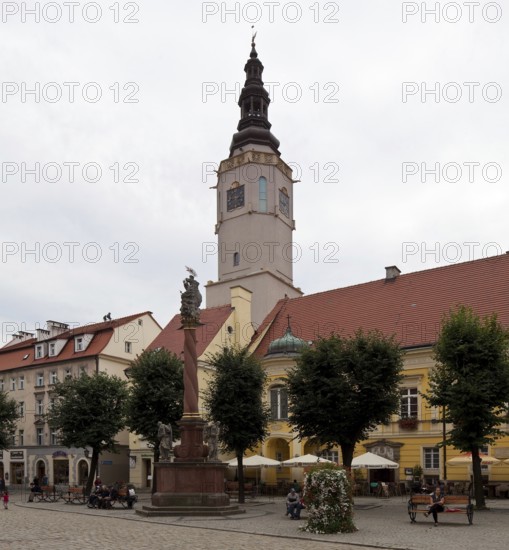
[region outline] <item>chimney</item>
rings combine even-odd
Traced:
[[[26,341],[31,339],[35,336],[33,335],[35,334],[23,331],[19,331],[16,333],[12,334],[12,339],[8,342],[6,343],[4,347]]]
[[[388,266],[390,267],[385,267],[386,273],[385,281],[386,280],[387,281],[394,280],[399,276],[401,272],[397,266]]]
[[[69,330],[69,325],[64,323],[48,320],[46,323],[47,330],[49,331],[50,335],[50,337],[54,337],[59,335]]]
[[[50,336],[50,331],[43,329],[38,328],[37,330],[36,328],[37,340],[39,342],[49,338]]]

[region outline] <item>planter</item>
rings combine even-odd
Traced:
[[[417,418],[401,418],[399,421],[399,425],[400,429],[409,430],[416,430],[419,422]]]

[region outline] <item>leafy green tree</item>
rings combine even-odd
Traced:
[[[365,332],[358,330],[352,338],[344,338],[336,335],[318,340],[314,346],[303,351],[295,367],[288,372],[287,383],[289,402],[289,421],[295,428],[301,439],[306,438],[321,445],[341,447],[344,465],[350,468],[356,443],[367,438],[369,432],[379,424],[389,421],[391,415],[399,410],[400,396],[398,385],[401,379],[402,361],[402,351],[393,337],[388,338],[377,331]]]
[[[159,454],[158,421],[172,425],[174,437],[178,432],[176,422],[181,419],[183,412],[183,397],[184,389],[182,361],[174,354],[163,348],[145,351],[132,362],[127,372],[131,383],[127,411],[127,423],[131,431],[135,432],[145,439],[154,450],[155,461],[159,461]]]
[[[500,325],[495,314],[481,318],[469,307],[459,306],[444,317],[440,334],[433,353],[438,365],[431,372],[429,381],[430,387],[425,396],[431,405],[445,407],[445,420],[453,425],[452,429],[447,433],[446,444],[471,453],[474,479],[474,492],[477,508],[485,508],[485,503],[481,473],[480,447],[492,443],[503,434],[499,427],[505,420],[503,414],[508,412],[509,390],[509,332]]]
[[[247,347],[225,347],[222,351],[210,356],[209,363],[214,369],[208,386],[204,393],[204,402],[211,420],[220,424],[219,441],[223,451],[235,453],[238,463],[239,503],[244,503],[243,456],[247,449],[252,450],[266,437],[268,430],[268,423],[270,416],[270,409],[263,399],[266,382],[266,375],[259,361],[254,355],[250,355]]]
[[[12,439],[15,433],[17,421],[20,417],[16,401],[10,398],[7,393],[2,391],[0,394],[0,450],[7,449],[11,446]]]
[[[116,376],[110,376],[102,371],[91,376],[83,375],[78,378],[69,378],[56,384],[54,388],[55,403],[47,414],[48,425],[59,431],[61,444],[68,447],[84,448],[88,446],[93,449],[91,465],[85,491],[88,495],[91,490],[98,463],[99,454],[104,450],[115,452],[115,436],[126,427],[126,416],[125,412],[128,395],[127,383]]]

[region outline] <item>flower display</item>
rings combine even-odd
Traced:
[[[308,520],[301,530],[313,533],[328,534],[342,532],[353,532],[357,530],[353,522],[353,506],[352,491],[349,476],[345,469],[333,464],[321,464],[312,468],[305,477],[303,495],[308,514]]]

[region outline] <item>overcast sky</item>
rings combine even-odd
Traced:
[[[294,239],[301,253],[294,266],[294,283],[307,294],[382,278],[385,266],[396,265],[405,273],[493,255],[509,250],[507,205],[508,181],[509,13],[493,2],[442,2],[437,15],[421,13],[421,3],[390,0],[341,0],[337,2],[170,2],[166,1],[100,2],[101,14],[93,2],[77,2],[72,20],[68,4],[41,1],[37,16],[24,12],[36,2],[3,2],[0,29],[1,62],[0,187],[0,281],[2,344],[16,331],[42,326],[49,319],[76,324],[98,321],[109,311],[116,317],[150,309],[163,327],[178,310],[185,264],[194,267],[202,284],[217,279],[217,256],[202,254],[215,240],[215,164],[226,158],[240,116],[234,89],[240,91],[245,78],[243,67],[250,53],[251,25],[256,22],[258,51],[272,100],[268,114],[284,160],[295,168]]]

